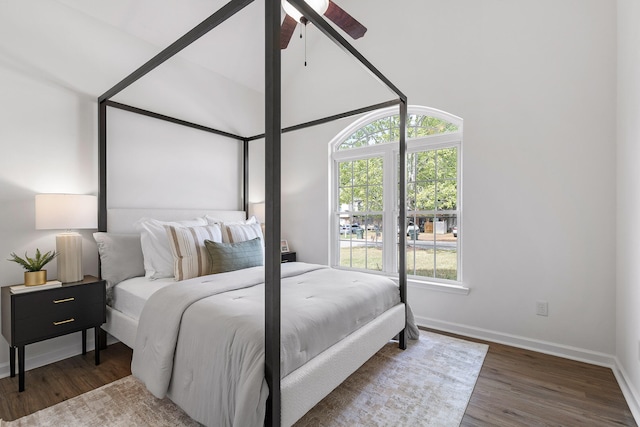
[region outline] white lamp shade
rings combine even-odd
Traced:
[[[322,15],[325,13],[328,8],[329,4],[329,0],[304,0],[308,5],[319,14]],[[298,22],[300,22],[302,15],[297,9],[286,1],[287,0],[282,0],[281,3],[284,10],[291,17]]]
[[[249,206],[249,216],[255,216],[259,223],[264,223],[265,221],[265,203],[263,202],[261,203],[251,203]]]
[[[89,195],[59,194],[41,194],[35,196],[36,229],[58,229],[62,230],[83,229],[97,229],[97,196]]]

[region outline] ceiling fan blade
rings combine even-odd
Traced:
[[[332,1],[330,0],[328,8],[324,15],[354,39],[357,39],[363,36],[367,30],[363,25],[341,8]]]
[[[285,18],[282,24],[281,31],[281,49],[286,49],[295,30],[297,23],[291,16],[285,14]]]

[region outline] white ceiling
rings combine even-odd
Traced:
[[[226,0],[111,0],[107,1],[89,0],[56,0],[112,27],[162,49],[169,45],[226,4]],[[263,70],[255,65],[264,62],[263,37],[257,37],[264,32],[263,12],[261,2],[254,2],[209,34],[202,38],[205,40],[215,39],[215,42],[196,42],[179,54],[182,58],[206,68],[256,91],[263,92],[264,83]]]
[[[227,3],[223,0],[38,0],[22,1],[0,0],[0,64],[68,88],[92,98],[99,96]],[[113,99],[143,108],[242,134],[260,131],[263,116],[264,70],[264,1],[256,1],[178,54],[165,65],[157,69]],[[379,84],[317,30],[309,25],[304,39],[299,39],[300,25],[282,56],[283,95],[289,98],[284,125],[300,123],[388,99],[388,92],[382,97],[371,95]],[[368,26],[372,14],[384,18],[384,14],[375,12],[366,0],[338,0],[338,4]],[[388,29],[378,25],[357,42],[347,38],[358,49],[369,44],[369,52],[378,52],[375,38]],[[338,96],[343,98],[338,111],[329,107],[329,99]],[[257,124],[255,129],[246,129],[239,111]],[[374,86],[354,89],[365,81]],[[310,66],[304,67],[305,54]]]
[[[226,4],[228,0],[111,0],[107,1],[93,0],[56,0],[56,1],[127,34],[135,37],[161,49],[169,45]],[[262,93],[264,92],[264,21],[263,2],[255,1],[229,20],[180,53],[180,57],[217,73],[244,86]],[[304,43],[296,43],[302,29],[299,25],[289,47],[283,53],[283,81],[299,69],[304,60]],[[318,34],[309,28],[307,32],[307,50],[317,43]],[[349,0],[338,0],[339,4],[348,8]],[[287,58],[296,58],[296,61],[286,61]]]

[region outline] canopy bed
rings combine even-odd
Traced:
[[[401,176],[405,176],[406,138],[405,122],[407,111],[407,98],[394,85],[303,0],[289,0],[291,4],[327,37],[358,62],[372,75],[394,94],[394,99],[283,129],[281,123],[281,1],[265,0],[265,133],[252,136],[243,136],[174,118],[114,101],[114,96],[250,4],[254,0],[232,0],[197,26],[99,97],[99,231],[105,234],[96,238],[101,254],[103,277],[114,272],[105,272],[104,252],[116,247],[109,233],[132,233],[132,223],[142,217],[174,221],[185,220],[206,215],[223,223],[245,220],[248,207],[248,144],[252,141],[265,139],[265,213],[264,268],[249,268],[244,273],[252,278],[233,279],[240,282],[263,283],[264,312],[264,368],[259,371],[266,385],[259,393],[266,399],[265,425],[290,425],[353,372],[391,338],[398,334],[400,348],[406,348],[406,267],[405,252],[400,250],[399,271],[398,300],[383,307],[372,318],[360,319],[364,324],[342,333],[344,337],[328,343],[328,349],[318,349],[319,356],[302,361],[292,369],[282,357],[282,331],[287,331],[281,303],[288,297],[281,290],[290,288],[292,282],[315,281],[306,278],[331,274],[319,266],[281,265],[280,252],[281,220],[281,134],[394,105],[398,106],[401,119],[399,145]],[[109,108],[115,108],[216,134],[239,141],[244,147],[243,209],[236,211],[214,211],[186,209],[172,210],[151,210],[111,209],[108,204],[107,174],[107,113]],[[164,281],[158,280],[152,290],[163,289],[154,293],[146,287],[136,308],[109,308],[108,322],[104,329],[138,351],[142,333],[146,340],[153,340],[159,333],[142,325],[162,321],[161,310],[153,315],[146,302],[162,292],[171,302],[171,292],[164,292]],[[403,231],[406,215],[405,186],[399,185],[399,229]],[[142,362],[140,370],[165,369],[161,361]],[[129,276],[116,279],[124,284],[114,292],[126,292],[124,283],[136,289]],[[345,280],[360,281],[366,273],[355,273],[362,276],[348,276],[354,272],[339,272],[347,275]],[[405,246],[406,235],[399,233],[399,245]],[[341,282],[339,278],[332,277],[317,280]],[[174,400],[181,400],[175,390],[170,396]],[[153,389],[155,380],[148,380],[147,387]],[[246,292],[244,285],[231,292]],[[170,366],[169,370],[180,370],[181,366]],[[173,359],[172,349],[165,358]],[[109,255],[118,259],[117,250]],[[201,283],[202,277],[183,282],[197,281]],[[243,294],[236,298],[254,298]],[[157,381],[168,383],[171,377]],[[127,314],[127,309],[133,310],[137,314]],[[304,273],[305,280],[295,278]],[[204,279],[212,283],[218,279]],[[311,295],[300,295],[303,300]],[[181,350],[176,347],[176,358]],[[255,274],[262,278],[256,282]],[[175,316],[187,316],[186,312]],[[182,406],[188,402],[176,402]]]

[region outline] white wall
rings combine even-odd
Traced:
[[[0,128],[0,282],[3,286],[23,282],[23,269],[18,265],[5,260],[11,252],[33,254],[36,248],[46,251],[55,249],[55,230],[35,230],[34,196],[39,193],[58,192],[85,194],[96,194],[97,184],[97,144],[93,144],[95,103],[86,97],[52,83],[34,78],[9,66],[0,66],[0,79],[2,83],[0,109],[2,120]],[[79,333],[48,342],[32,345],[27,349],[28,368],[36,363],[40,354],[65,348],[80,352]],[[97,275],[97,253],[90,232],[82,230],[84,251],[84,273]],[[7,344],[1,339],[3,350],[0,354],[0,376],[8,372],[6,365],[8,358]],[[49,278],[55,278],[57,269],[55,261],[46,266]]]
[[[387,1],[377,0],[348,3],[349,11],[361,18],[370,29],[359,49],[409,97],[409,103],[436,107],[464,118],[464,282],[472,289],[468,297],[410,287],[409,298],[417,317],[424,324],[555,351],[579,349],[578,357],[603,360],[615,352],[615,197],[616,4],[603,0],[520,1],[472,0],[400,2],[407,7],[388,7]],[[303,261],[327,262],[328,204],[328,142],[347,122],[289,135],[284,138],[283,231]],[[333,84],[340,76],[340,70],[331,73],[321,67],[309,66],[287,83],[284,101],[295,103],[307,85]],[[316,97],[321,112],[334,105],[334,112],[344,111],[347,100]],[[546,300],[549,304],[549,317],[535,316],[535,301]],[[319,43],[309,48],[309,55],[330,58],[327,48]]]
[[[243,210],[242,176],[243,142],[116,109],[109,108],[107,121],[108,147],[107,163],[109,172],[107,182],[108,206],[114,208],[178,208],[187,206],[193,208],[213,208],[223,210]]]
[[[640,311],[640,225],[638,221],[640,214],[640,137],[640,78],[640,53],[638,49],[640,42],[640,30],[637,24],[640,19],[640,3],[632,0],[618,0],[618,101],[617,194],[617,259],[616,354],[630,392],[635,396],[635,415],[640,417]]]

